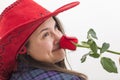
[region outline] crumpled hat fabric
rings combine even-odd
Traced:
[[[41,24],[47,19],[50,17],[55,16],[60,13],[64,11],[74,7],[78,5],[80,3],[79,1],[75,1],[62,6],[62,7],[59,8],[52,12],[51,12],[43,7],[39,4],[38,4],[32,0],[18,0],[16,1],[5,9],[1,14],[0,17],[0,80],[8,80],[9,78],[10,73],[16,68],[16,60],[17,56],[20,52],[24,46],[25,43],[30,36],[39,26]]]

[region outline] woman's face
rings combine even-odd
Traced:
[[[61,31],[59,31],[56,25],[56,22],[55,21],[52,17],[48,19],[42,24],[41,24],[39,28],[30,36],[29,41],[29,46],[27,50],[28,54],[29,55],[36,60],[45,62],[54,63],[58,62],[64,59],[65,55],[65,51],[64,50],[60,48],[59,43],[59,41],[63,34],[62,35]]]

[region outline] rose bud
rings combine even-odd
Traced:
[[[65,35],[63,35],[60,40],[60,47],[64,49],[75,50],[76,50],[76,46],[77,48],[76,44],[78,43],[78,39],[74,37],[69,37]]]

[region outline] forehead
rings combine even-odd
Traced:
[[[42,29],[48,27],[49,29],[52,25],[53,27],[55,23],[55,20],[51,17],[49,18],[40,25],[36,30],[36,31],[40,31]]]
[[[45,28],[50,28],[50,27],[55,25],[56,22],[55,21],[53,17],[51,17],[49,18],[40,25],[33,33],[33,34],[36,33],[41,32],[39,31]]]
[[[55,19],[54,21],[53,17],[51,17],[49,18],[40,25],[38,29],[41,28],[48,27],[46,26],[51,25],[55,23]]]

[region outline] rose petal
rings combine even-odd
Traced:
[[[74,43],[78,44],[76,43],[78,43],[78,39],[74,37],[69,37],[65,35],[63,35],[60,40],[60,47],[64,49],[75,50],[76,50],[76,45]]]

